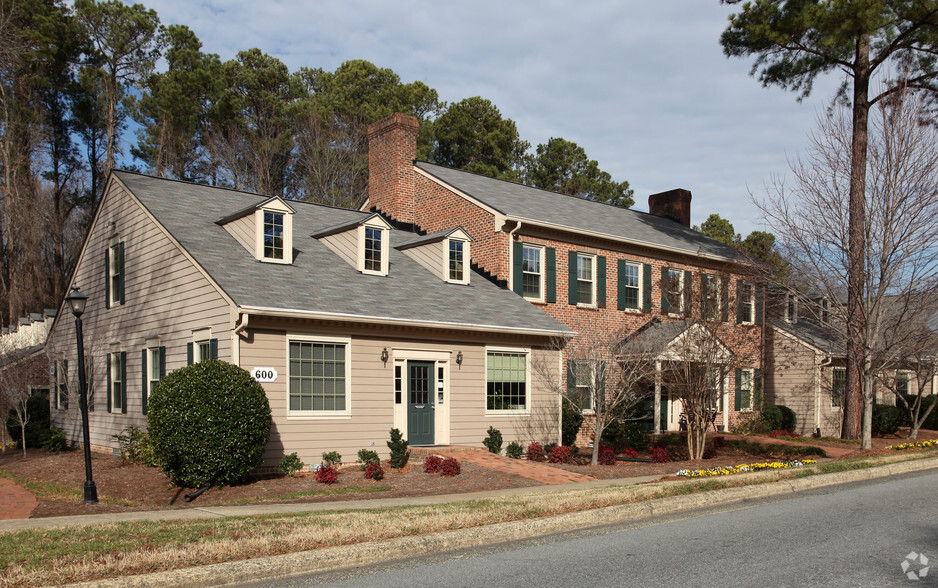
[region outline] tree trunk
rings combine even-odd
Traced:
[[[851,171],[849,196],[848,243],[847,339],[846,392],[843,402],[843,420],[842,437],[846,439],[856,439],[860,437],[863,408],[863,400],[860,382],[860,368],[863,362],[863,348],[861,340],[866,330],[866,319],[863,315],[861,303],[864,295],[866,278],[865,257],[866,242],[865,237],[866,215],[865,198],[867,161],[870,65],[869,60],[869,34],[858,38],[855,61],[852,118]]]

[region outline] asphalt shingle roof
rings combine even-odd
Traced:
[[[672,249],[693,255],[705,255],[734,260],[737,256],[735,249],[672,220],[641,212],[574,197],[423,162],[416,162],[416,167],[511,218],[545,223],[578,231],[587,231],[650,246]]]
[[[389,276],[363,275],[311,235],[327,228],[368,218],[370,213],[292,201],[294,262],[290,265],[260,262],[215,221],[268,199],[261,195],[120,171],[114,171],[115,175],[239,306],[326,313],[342,316],[432,323],[448,325],[470,325],[501,330],[565,332],[569,329],[509,290],[500,289],[477,273],[472,274],[470,285],[449,284],[394,247],[397,242],[413,239],[415,234],[391,230]]]

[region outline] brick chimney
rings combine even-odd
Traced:
[[[400,113],[396,113],[370,124],[367,130],[369,157],[369,181],[368,192],[369,204],[398,221],[405,223],[415,223],[414,206],[414,178],[413,163],[416,157],[416,145],[419,123],[415,117]]]
[[[650,214],[673,220],[690,228],[691,210],[691,191],[683,189],[674,189],[664,192],[650,195],[648,199]]]

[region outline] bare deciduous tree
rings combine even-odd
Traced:
[[[858,304],[862,318],[850,327],[844,298],[850,266],[850,251],[848,207],[851,181],[851,120],[843,110],[819,117],[817,130],[811,135],[807,155],[791,162],[793,181],[789,187],[781,178],[769,183],[767,197],[755,201],[783,243],[784,254],[792,262],[792,282],[783,285],[794,290],[814,292],[831,300],[831,311],[845,339],[858,343],[861,349],[859,365],[864,410],[862,439],[864,448],[871,447],[871,421],[875,375],[885,351],[881,346],[883,330],[898,304],[909,295],[933,292],[938,282],[938,192],[938,129],[922,123],[927,112],[920,97],[904,93],[876,104],[870,130],[869,157],[863,230],[866,244],[863,253],[865,283]]]

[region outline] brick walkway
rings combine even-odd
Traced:
[[[0,519],[22,519],[29,518],[30,513],[39,504],[35,496],[10,480],[0,478]]]
[[[569,471],[524,459],[515,459],[493,454],[484,449],[474,447],[456,446],[442,446],[438,447],[411,447],[412,456],[422,460],[425,455],[437,455],[445,457],[454,457],[459,460],[502,472],[521,476],[545,484],[560,484],[595,481],[593,477]]]

